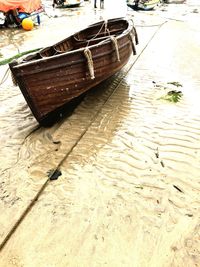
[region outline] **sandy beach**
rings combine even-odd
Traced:
[[[29,33],[18,29],[0,30],[0,47],[2,55],[8,57],[16,53],[17,49],[24,51],[57,42],[73,32],[95,21],[113,16],[126,16],[133,19],[139,36],[139,43],[136,54],[120,72],[88,93],[70,115],[64,117],[52,126],[47,128],[40,126],[33,116],[18,87],[13,85],[10,74],[0,88],[0,171],[1,175],[0,188],[0,267],[99,267],[103,266],[114,267],[200,267],[200,108],[199,104],[200,94],[199,68],[200,64],[200,30],[198,26],[200,21],[200,5],[194,1],[178,5],[163,5],[150,12],[136,12],[126,7],[125,1],[120,1],[113,12],[111,2],[106,2],[104,10],[94,9],[91,3],[85,2],[83,6],[72,10],[58,11],[59,16],[49,18],[44,16],[42,24]],[[168,91],[179,90],[183,93],[178,103],[168,102],[164,97]],[[61,175],[55,180],[51,180],[51,174],[58,169]],[[2,78],[8,66],[0,66],[0,74]]]

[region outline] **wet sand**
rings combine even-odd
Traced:
[[[129,266],[200,266],[199,221],[199,191],[200,111],[198,103],[200,92],[198,68],[200,59],[196,56],[200,53],[199,31],[191,21],[167,21],[161,16],[141,13],[135,14],[140,40],[137,57],[132,57],[126,67],[114,77],[88,94],[69,117],[65,118],[50,128],[42,128],[38,126],[17,87],[12,87],[10,78],[1,88],[0,93],[1,106],[0,111],[0,141],[1,195],[0,238],[2,250],[0,260],[0,266]],[[174,81],[181,83],[184,87],[178,88],[184,93],[181,101],[175,104],[160,99],[167,91],[178,89],[168,83]],[[60,168],[62,174],[56,181],[48,181],[48,171]],[[102,11],[97,10],[91,20],[102,15]]]

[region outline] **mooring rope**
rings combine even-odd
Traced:
[[[135,41],[136,45],[139,43],[138,36],[136,29],[134,26],[134,22],[132,18],[128,18],[130,19],[128,20],[132,22],[133,29],[132,27],[132,32],[135,38]]]
[[[136,30],[134,26],[132,30],[134,33],[136,46],[137,45],[139,44],[138,35]]]
[[[92,56],[91,52],[89,48],[85,48],[84,50],[84,54],[87,60],[89,72],[90,73],[90,77],[91,79],[95,79],[94,72],[94,68],[93,63]]]
[[[136,55],[136,50],[134,42],[135,40],[134,41],[135,37],[134,39],[135,35],[134,37],[133,34],[130,34],[130,38],[132,47],[133,55]]]
[[[8,67],[0,83],[1,86],[4,82],[6,82],[7,78],[8,80],[10,70]]]
[[[114,46],[116,53],[117,57],[117,61],[120,61],[119,49],[116,37],[112,36],[110,36],[110,38]]]

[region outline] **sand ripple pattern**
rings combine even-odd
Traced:
[[[161,99],[167,90],[174,90],[167,84],[175,79],[167,74],[169,70],[167,64],[165,69],[158,68],[159,64],[153,69],[152,52],[147,65],[144,60],[134,66],[123,81],[118,86],[108,87],[111,97],[92,93],[77,109],[69,119],[53,127],[49,132],[41,131],[34,139],[38,141],[42,136],[41,142],[62,141],[56,153],[49,151],[49,157],[41,157],[39,166],[47,164],[46,159],[56,165],[59,159],[68,152],[80,134],[85,131],[80,140],[60,167],[62,174],[59,179],[49,184],[33,208],[7,244],[0,260],[0,264],[6,262],[13,266],[35,266],[84,267],[88,266],[97,267],[105,266],[114,267],[151,267],[160,266],[165,267],[199,266],[200,258],[199,229],[200,185],[199,181],[200,171],[200,110],[198,106],[200,91],[200,84],[197,78],[195,84],[189,79],[181,79],[183,96],[180,102],[174,104]],[[196,97],[191,97],[190,88]],[[94,109],[98,111],[98,115],[93,113]],[[26,155],[22,150],[22,159]],[[41,177],[36,175],[35,180]],[[90,122],[86,124],[88,117]],[[35,145],[39,149],[40,145]]]
[[[1,121],[0,130],[0,136],[1,140],[0,145],[0,157],[1,163],[0,168],[1,172],[0,195],[1,203],[0,208],[4,215],[0,225],[0,238],[2,242],[7,235],[34,198],[43,185],[48,179],[49,172],[55,170],[66,155],[76,143],[99,110],[115,89],[119,81],[124,77],[123,71],[114,77],[98,87],[96,90],[89,92],[80,105],[74,110],[73,115],[65,118],[50,128],[43,128],[39,126],[27,105],[18,87],[13,87],[10,80],[0,89],[0,98],[2,102],[0,116]],[[117,76],[118,80],[114,81]]]
[[[159,79],[155,84],[155,73],[143,79],[143,71],[134,69],[117,89],[112,96],[106,103],[97,117],[86,133],[61,167],[62,174],[61,178],[48,186],[35,207],[18,230],[18,238],[28,231],[30,224],[32,233],[37,231],[37,236],[32,239],[32,248],[27,248],[28,239],[14,238],[9,249],[9,256],[10,260],[18,256],[20,264],[26,265],[31,260],[21,255],[25,252],[32,256],[33,266],[41,266],[44,261],[51,266],[92,266],[102,266],[107,264],[111,266],[184,266],[199,266],[199,206],[200,186],[199,182],[200,114],[199,109],[194,109],[189,113],[191,103],[185,94],[181,101],[176,104],[166,102],[158,97],[167,91],[160,85]],[[43,231],[38,231],[45,221],[49,221]],[[34,247],[40,249],[40,257],[36,257]],[[54,252],[47,256],[45,252],[47,247]],[[134,84],[131,84],[129,79],[134,76]],[[84,109],[85,102],[78,110]],[[54,246],[62,240],[59,247]],[[41,238],[45,241],[40,245]],[[38,224],[32,224],[36,219]],[[141,78],[143,81],[141,89]]]
[[[84,246],[80,247],[78,251],[89,255],[90,250],[85,247],[94,245],[96,250],[94,254],[95,262],[101,261],[100,267],[106,263],[97,256],[105,247],[100,239],[106,239],[107,244],[111,244],[112,250],[104,257],[109,259],[110,266],[149,266],[181,266],[187,261],[189,266],[198,266],[200,258],[199,250],[199,229],[200,185],[199,181],[200,165],[199,155],[200,147],[200,109],[192,109],[192,104],[187,97],[187,88],[182,88],[184,96],[180,102],[176,104],[169,103],[159,99],[157,95],[162,95],[167,90],[152,83],[154,75],[143,78],[143,71],[135,70],[129,73],[128,78],[134,76],[134,85],[123,83],[103,108],[100,114],[80,143],[73,152],[62,169],[67,171],[66,176],[68,183],[74,185],[74,191],[70,193],[66,192],[74,208],[66,207],[66,211],[70,213],[78,208],[82,220],[88,220],[89,241],[85,240]],[[68,221],[68,225],[75,221],[75,213]],[[90,234],[96,236],[97,241],[91,241]],[[55,199],[64,198],[62,191],[58,190],[61,194]],[[83,256],[85,266],[87,266],[86,256]],[[77,252],[74,248],[72,253],[75,257]],[[114,255],[122,254],[115,260]],[[130,255],[134,254],[134,258],[125,256]],[[196,91],[200,93],[198,84]],[[82,237],[87,238],[82,231]],[[143,79],[142,88],[140,80]],[[75,262],[71,259],[70,263]]]

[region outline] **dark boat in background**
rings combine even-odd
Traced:
[[[149,11],[154,9],[160,2],[160,0],[127,0],[126,3],[127,1],[127,6],[133,9],[134,10],[140,10]]]
[[[69,8],[78,7],[85,1],[83,0],[53,0],[53,7],[62,8]]]
[[[34,53],[19,60],[11,62],[9,65],[14,79],[19,86],[31,110],[38,122],[42,124],[43,121],[61,107],[119,71],[127,62],[132,53],[136,55],[135,46],[138,43],[136,31],[132,22],[122,18],[117,18],[99,22],[94,24],[51,46]]]

